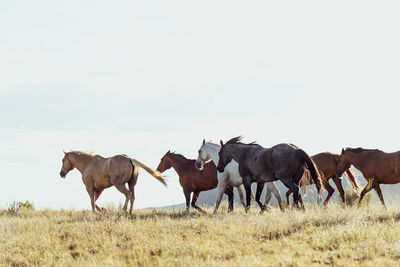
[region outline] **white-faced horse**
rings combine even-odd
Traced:
[[[244,201],[244,190],[242,178],[239,173],[239,166],[236,161],[232,160],[225,168],[223,172],[217,172],[218,183],[217,190],[218,190],[214,213],[216,213],[218,209],[224,192],[226,187],[229,186],[236,187],[243,207],[247,207]],[[209,142],[205,142],[204,139],[202,145],[198,152],[198,157],[195,164],[196,168],[202,169],[205,162],[211,159],[217,167],[219,160],[219,156],[218,154],[221,148],[220,145]],[[282,202],[279,191],[276,186],[274,182],[267,182],[267,190],[266,199],[270,199],[272,193],[274,194],[278,201],[280,209],[283,210]]]

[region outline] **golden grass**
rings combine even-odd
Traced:
[[[121,212],[111,210],[102,214],[95,214],[85,211],[36,211],[20,210],[15,214],[5,211],[0,211],[0,265],[19,266],[57,266],[61,265],[84,266],[122,266],[126,265],[149,266],[289,266],[322,265],[349,266],[355,265],[370,266],[397,266],[400,259],[400,212],[396,209],[384,210],[380,205],[372,205],[368,207],[343,209],[334,205],[326,209],[310,206],[305,213],[295,210],[288,210],[284,213],[273,207],[268,213],[260,215],[255,207],[248,215],[238,208],[234,213],[227,214],[223,209],[218,215],[202,215],[193,211],[188,215],[183,211],[163,211],[137,210],[132,218]]]

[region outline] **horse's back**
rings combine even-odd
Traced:
[[[93,163],[92,170],[98,172],[99,175],[112,177],[113,176],[123,176],[130,175],[132,171],[132,164],[129,158],[125,155],[116,155],[116,156],[105,158],[100,158],[94,161]]]
[[[109,170],[110,174],[115,175],[121,176],[126,175],[131,175],[133,166],[131,161],[129,157],[125,155],[117,155],[110,158],[109,159]]]
[[[315,155],[310,158],[314,161],[314,162],[319,170],[323,173],[327,180],[335,176],[336,169],[337,165],[337,161],[339,160],[340,156],[336,154],[328,152],[324,152]]]

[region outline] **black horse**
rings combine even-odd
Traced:
[[[268,149],[264,148],[259,145],[254,143],[246,144],[240,142],[243,137],[239,136],[231,139],[225,145],[221,140],[221,149],[219,153],[219,163],[216,170],[223,172],[227,164],[233,159],[239,163],[239,170],[240,174],[243,179],[243,184],[246,191],[246,199],[247,205],[246,210],[249,209],[251,202],[250,196],[251,188],[251,183],[256,182],[257,184],[256,201],[259,205],[262,212],[267,208],[260,202],[260,198],[265,182],[269,182],[279,180],[288,188],[292,190],[295,206],[298,207],[299,195],[299,182],[303,175],[304,168],[308,168],[317,188],[319,195],[321,194],[321,180],[311,159],[302,149],[290,144],[279,144]]]

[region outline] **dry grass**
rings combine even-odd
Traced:
[[[83,211],[38,211],[20,210],[14,214],[7,211],[0,211],[0,265],[21,266],[57,266],[61,265],[88,266],[100,265],[104,266],[127,265],[150,266],[284,266],[322,265],[348,266],[357,265],[368,266],[397,265],[400,258],[400,212],[396,209],[385,210],[376,204],[368,207],[343,209],[339,206],[332,206],[327,209],[308,207],[308,212],[289,210],[284,213],[275,208],[260,216],[254,207],[248,215],[239,209],[229,215],[223,210],[217,215],[201,215],[193,211],[188,215],[182,211],[136,211],[132,218],[121,212],[109,211],[102,214],[93,214]]]

